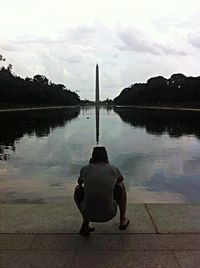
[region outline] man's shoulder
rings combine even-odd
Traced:
[[[109,163],[110,167],[114,168],[118,168],[114,165]]]
[[[115,165],[111,164],[110,163],[110,167],[112,170],[114,175],[118,177],[119,175],[120,177],[121,173],[119,169],[119,167],[118,169]]]
[[[100,167],[104,169],[105,167],[105,169],[109,168],[117,172],[119,172],[119,170],[115,165],[108,163],[104,165],[100,165]],[[88,164],[84,166],[80,169],[83,171],[87,170],[94,169],[96,165],[94,164]],[[98,166],[99,168],[99,165]]]
[[[88,165],[83,166],[81,169],[82,172],[88,170],[92,168],[92,165],[90,164],[86,164]]]
[[[118,171],[119,170],[115,165],[111,164],[109,164],[111,168]]]

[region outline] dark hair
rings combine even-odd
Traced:
[[[94,147],[93,150],[92,154],[92,158],[90,159],[90,163],[101,162],[109,163],[108,162],[108,157],[107,152],[105,147]]]

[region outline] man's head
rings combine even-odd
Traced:
[[[90,159],[90,163],[101,162],[109,163],[108,162],[108,157],[107,152],[105,147],[94,147],[93,150],[92,154],[92,158]]]

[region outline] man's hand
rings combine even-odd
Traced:
[[[83,181],[81,177],[80,176],[78,179],[78,183],[81,187],[83,183]]]

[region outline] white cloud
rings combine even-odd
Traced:
[[[174,72],[183,72],[187,75],[197,75],[200,68],[200,57],[197,50],[200,46],[199,31],[199,8],[200,0],[186,1],[177,0],[161,1],[155,0],[149,1],[143,0],[139,1],[129,0],[120,1],[108,0],[97,1],[91,0],[80,0],[68,1],[64,0],[48,1],[30,0],[6,1],[0,0],[2,13],[0,19],[0,51],[13,65],[15,74],[25,77],[40,73],[44,74],[52,81],[65,84],[70,89],[79,90],[81,98],[94,99],[94,70],[96,62],[100,64],[101,86],[101,98],[113,98],[120,93],[122,88],[136,82],[144,82],[152,75],[170,76]]]
[[[145,53],[149,53],[155,55],[160,55],[164,54],[169,55],[181,55],[185,56],[187,54],[185,51],[177,49],[176,46],[177,44],[164,43],[157,41],[156,37],[152,36],[148,38],[147,37],[145,33],[134,28],[126,28],[119,31],[119,38],[123,41],[124,45],[124,46],[119,47],[120,50],[130,50],[134,52]]]
[[[200,49],[200,31],[197,31],[197,32],[189,34],[188,36],[188,40],[190,44],[196,48]]]

